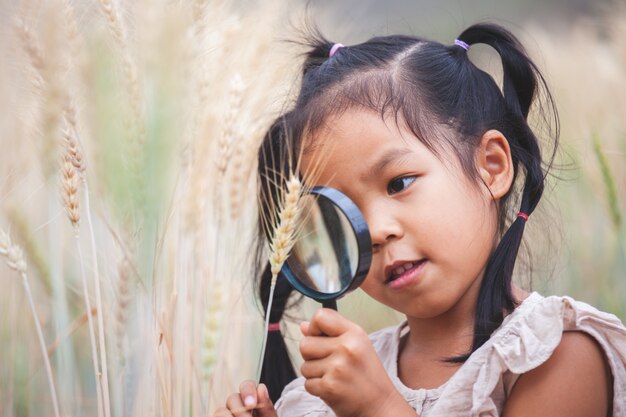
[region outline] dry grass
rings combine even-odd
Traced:
[[[27,271],[27,265],[23,253],[22,248],[12,242],[10,236],[4,230],[0,229],[0,256],[4,256],[9,267],[17,272],[20,276],[28,299],[36,329],[46,371],[52,403],[53,412],[55,417],[60,417],[59,407],[54,378],[51,365],[48,356],[41,325],[37,313],[34,301],[28,280]]]
[[[255,224],[254,153],[263,131],[281,108],[274,100],[290,76],[274,67],[259,71],[254,63],[267,59],[280,65],[280,51],[267,49],[277,36],[267,29],[282,15],[266,8],[244,14],[227,2],[159,5],[139,14],[130,3],[102,1],[97,6],[55,0],[40,13],[28,7],[12,11],[17,22],[13,34],[21,40],[19,49],[10,49],[16,69],[8,86],[25,93],[0,97],[3,110],[14,105],[15,123],[0,127],[21,138],[10,161],[3,154],[0,222],[14,224],[24,242],[28,237],[27,256],[38,260],[34,296],[37,305],[46,311],[41,327],[52,336],[51,359],[61,378],[60,404],[63,415],[155,415],[154,404],[158,404],[159,415],[208,415],[244,377],[253,377],[262,332],[261,319],[249,296],[242,293],[249,279],[249,252]],[[14,334],[9,350],[2,352],[2,363],[17,363],[1,380],[3,415],[45,412],[34,405],[50,400],[37,377],[28,386],[16,383],[38,372],[32,363],[16,360],[20,349],[30,356],[29,341]],[[0,326],[2,335],[24,319],[12,314]],[[52,23],[68,28],[49,40],[45,35]],[[50,170],[48,160],[62,152],[60,169]],[[49,275],[49,289],[43,286],[45,274]],[[233,358],[222,360],[225,351]],[[224,204],[215,204],[219,194]]]

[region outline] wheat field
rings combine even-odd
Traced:
[[[243,379],[254,378],[262,342],[263,318],[253,295],[251,247],[256,233],[256,152],[264,131],[292,99],[299,71],[298,49],[282,41],[293,35],[291,23],[301,18],[303,9],[279,0],[262,2],[137,0],[29,1],[0,3],[0,183],[0,416],[210,416]],[[618,7],[596,19],[583,20],[563,30],[527,24],[520,35],[551,85],[561,116],[561,144],[546,201],[530,224],[525,245],[532,260],[532,287],[546,293],[568,294],[626,318],[626,10]],[[340,311],[371,331],[401,319],[356,292],[340,302]],[[490,65],[489,51],[477,50],[475,60]],[[294,317],[305,317],[317,306],[308,302]],[[293,349],[298,333],[293,326],[286,329]],[[531,287],[526,270],[519,272],[521,283]]]

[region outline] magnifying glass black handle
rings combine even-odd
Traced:
[[[322,301],[322,306],[325,308],[333,309],[333,310],[337,311],[337,303],[335,299],[330,299],[332,300],[328,300]]]

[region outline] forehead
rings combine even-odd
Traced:
[[[307,136],[303,141],[302,170],[309,178],[316,177],[316,184],[323,183],[331,186],[332,179],[344,173],[364,175],[376,165],[385,162],[389,162],[394,159],[410,153],[414,158],[431,152],[406,127],[402,120],[370,110],[354,108],[347,110],[340,115],[328,118],[323,126],[316,129],[315,134]]]

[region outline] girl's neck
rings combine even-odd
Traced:
[[[449,379],[461,365],[446,362],[445,359],[455,357],[467,352],[471,347],[473,336],[473,326],[474,308],[478,293],[470,288],[463,298],[445,313],[433,318],[424,318],[406,317],[410,329],[409,333],[401,340],[399,348],[398,365],[398,378],[407,386],[413,389],[423,388],[428,389],[439,387]]]
[[[465,295],[450,309],[443,314],[430,318],[424,318],[406,317],[410,331],[404,343],[404,348],[413,353],[441,358],[450,358],[466,353],[471,349],[473,339],[475,308],[478,299],[479,285],[470,287]],[[513,285],[513,295],[518,305],[530,294]]]
[[[423,318],[407,317],[409,332],[404,346],[410,353],[442,358],[453,357],[468,351],[472,347],[474,316],[476,295],[467,294],[456,305],[443,314],[432,318]]]

